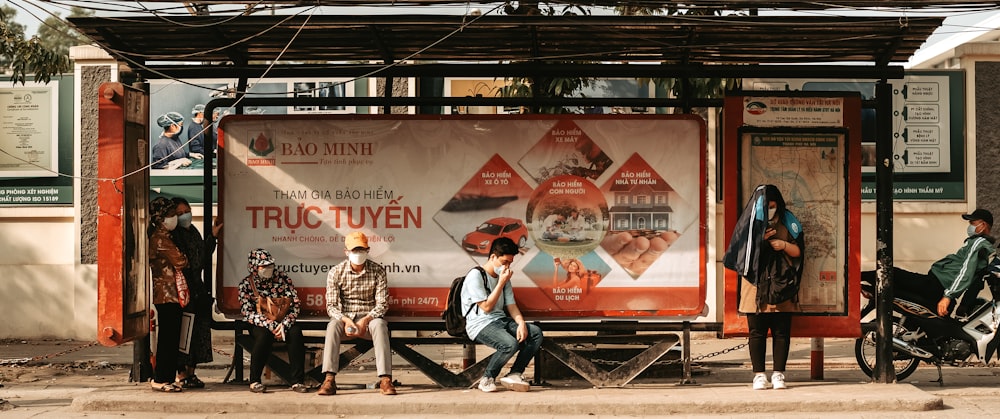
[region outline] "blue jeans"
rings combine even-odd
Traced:
[[[479,332],[474,341],[492,347],[495,351],[487,365],[484,375],[485,377],[496,378],[505,364],[514,356],[516,351],[518,354],[509,372],[520,374],[524,372],[528,364],[539,350],[543,339],[542,330],[535,324],[527,323],[528,335],[524,342],[517,342],[516,335],[518,325],[512,318],[508,317],[491,322]]]

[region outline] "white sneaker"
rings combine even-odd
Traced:
[[[510,373],[504,377],[500,379],[500,383],[506,388],[518,392],[526,392],[530,390],[530,384],[524,380],[521,374],[515,373]]]
[[[780,372],[774,372],[771,378],[772,388],[778,390],[787,388],[784,375]]]
[[[768,388],[768,381],[766,375],[763,373],[759,373],[755,375],[753,382],[753,390],[764,390]]]
[[[497,388],[493,377],[485,377],[485,376],[481,378],[478,387],[482,392],[496,392]]]

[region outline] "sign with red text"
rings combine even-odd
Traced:
[[[390,289],[390,317],[439,318],[451,281],[486,260],[492,241],[506,236],[522,248],[513,265],[516,302],[528,317],[633,317],[696,316],[705,310],[706,287],[705,224],[705,121],[693,116],[569,116],[475,116],[445,117],[304,115],[300,116],[232,116],[222,121],[224,139],[220,157],[220,205],[225,227],[217,286],[221,309],[228,315],[239,315],[237,285],[247,274],[247,253],[256,247],[266,248],[275,256],[278,268],[292,277],[307,314],[325,317],[325,286],[328,269],[345,260],[343,237],[356,230],[369,235],[370,258],[386,267]]]

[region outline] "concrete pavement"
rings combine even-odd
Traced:
[[[852,339],[826,339],[824,380],[809,380],[810,340],[794,339],[787,375],[789,390],[751,391],[746,349],[729,350],[746,339],[716,339],[713,334],[695,334],[691,346],[692,357],[713,355],[700,361],[694,385],[680,385],[676,369],[649,378],[642,376],[623,388],[595,388],[580,378],[549,379],[528,393],[502,392],[486,394],[474,389],[443,389],[398,358],[394,363],[394,379],[399,383],[397,396],[383,396],[365,386],[375,382],[374,366],[369,356],[337,375],[341,389],[335,397],[295,393],[275,378],[265,379],[269,393],[251,394],[246,384],[223,384],[232,353],[232,340],[217,332],[215,361],[200,368],[198,375],[208,384],[206,389],[169,394],[151,392],[147,383],[128,383],[132,345],[110,348],[70,341],[0,341],[0,372],[3,382],[0,397],[5,400],[0,415],[14,417],[215,417],[223,415],[286,417],[334,415],[341,417],[469,417],[486,412],[492,417],[652,417],[664,415],[753,417],[757,415],[823,417],[831,415],[894,417],[948,417],[969,412],[953,410],[944,400],[960,400],[970,394],[985,401],[970,403],[971,410],[998,397],[1000,390],[993,368],[946,368],[944,388],[928,381],[936,378],[936,370],[924,364],[908,383],[890,385],[870,384],[854,363]],[[461,348],[456,345],[423,345],[418,350],[448,366],[461,363]],[[481,358],[490,352],[486,349],[478,349]]]

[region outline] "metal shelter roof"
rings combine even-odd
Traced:
[[[625,67],[619,76],[654,71],[668,77],[683,73],[693,77],[715,68],[725,68],[729,77],[752,77],[770,65],[831,64],[863,63],[876,70],[869,77],[882,77],[889,64],[905,62],[943,21],[941,17],[734,16],[532,16],[510,15],[459,16],[425,15],[268,15],[243,16],[109,17],[68,18],[74,26],[146,79],[173,77],[255,77],[268,67],[270,77],[312,71],[313,75],[363,76],[376,65],[394,64],[392,71],[374,76],[457,76],[516,71],[533,72],[548,67],[565,76],[587,67],[596,72]],[[594,65],[609,62],[630,64]]]

